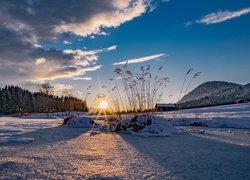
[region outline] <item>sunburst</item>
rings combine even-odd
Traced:
[[[102,109],[107,109],[108,107],[108,102],[104,100],[102,100],[99,104],[99,108]]]

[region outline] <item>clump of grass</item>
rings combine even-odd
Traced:
[[[117,95],[120,98],[116,98],[116,101],[120,101],[123,105],[123,107],[126,111],[139,112],[153,112],[155,108],[155,104],[160,100],[162,100],[162,97],[165,90],[170,79],[167,77],[160,78],[159,76],[159,72],[163,69],[163,66],[159,67],[155,76],[156,77],[152,77],[151,68],[149,64],[145,69],[142,65],[139,73],[134,73],[126,68],[128,63],[126,62],[127,63],[123,66],[123,70],[120,68],[116,68],[114,71],[117,75],[122,81],[124,87],[125,97],[123,98],[121,97],[120,92],[118,87],[116,86]]]

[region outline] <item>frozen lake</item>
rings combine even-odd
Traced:
[[[29,117],[23,119],[7,117],[0,117],[0,179],[6,180],[19,179],[65,179],[69,180],[78,179],[179,179],[192,180],[200,179],[204,180],[209,179],[223,179],[232,180],[239,179],[246,180],[250,179],[250,175],[249,171],[250,167],[250,103],[247,104],[188,110],[182,111],[179,123],[188,123],[196,121],[204,123],[211,127],[177,126],[175,127],[180,130],[180,134],[174,134],[168,137],[144,137],[120,133],[113,133],[103,129],[100,133],[96,133],[88,126],[74,127],[62,126],[62,119],[41,116]],[[170,112],[162,116],[171,116]]]
[[[58,126],[50,128],[40,129],[22,134],[25,137],[31,137],[35,139],[32,143],[9,143],[0,145],[0,179],[250,179],[250,175],[249,171],[250,167],[250,135],[244,133],[245,130],[241,129],[237,130],[235,135],[228,133],[228,130],[217,131],[216,129],[210,129],[203,134],[187,131],[180,134],[169,137],[152,137],[148,138],[116,133],[102,133],[91,136],[89,129],[77,128],[70,128],[62,126]],[[233,143],[241,141],[241,143]]]

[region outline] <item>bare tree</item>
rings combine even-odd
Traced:
[[[49,96],[53,96],[54,94],[54,86],[52,85],[48,82],[47,83],[39,84],[38,83],[37,89],[38,87],[38,92],[44,95],[46,100],[46,102],[44,102],[45,107],[46,111],[47,114],[50,110],[53,112],[53,103],[51,102],[49,102],[49,98],[50,100]]]
[[[68,88],[65,88],[62,93],[62,97],[64,97],[64,102],[66,106],[66,108],[67,112],[68,110],[67,115],[70,116],[71,112],[72,111],[74,107],[73,106],[71,98],[72,100],[72,90]]]
[[[55,90],[53,85],[52,85],[48,82],[49,83],[38,84],[37,89],[38,87],[38,92],[39,92],[46,95],[53,95],[54,94],[54,90]]]

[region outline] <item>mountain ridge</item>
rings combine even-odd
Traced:
[[[240,99],[247,100],[245,101],[250,100],[250,83],[243,85],[229,82],[221,81],[209,81],[200,85],[196,88],[183,97],[177,104],[182,108],[191,108],[198,107],[213,106],[218,105],[235,103],[235,100]]]

